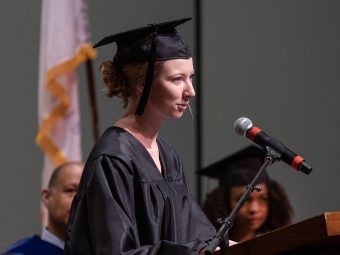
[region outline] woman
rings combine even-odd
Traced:
[[[208,240],[216,233],[214,228],[191,196],[182,164],[175,150],[157,135],[165,118],[179,119],[189,106],[189,100],[196,94],[191,82],[194,73],[192,57],[187,45],[174,28],[190,19],[183,19],[133,30],[104,38],[95,47],[117,42],[117,52],[112,62],[105,62],[100,66],[108,97],[116,96],[122,99],[127,111],[114,125],[106,130],[88,157],[77,194],[73,202],[70,214],[65,250],[67,254],[203,254]]]
[[[198,172],[203,175],[207,175],[221,179],[220,186],[215,189],[207,195],[207,198],[202,208],[205,213],[217,230],[221,226],[217,221],[219,218],[224,219],[228,217],[246,190],[246,187],[251,183],[261,167],[266,154],[259,148],[255,146],[250,146],[218,162]],[[291,224],[291,219],[293,214],[293,210],[282,186],[275,181],[270,180],[266,172],[263,172],[256,182],[256,186],[261,186],[262,190],[258,191],[254,190],[241,208],[234,220],[234,223],[229,232],[229,238],[237,242],[246,241],[259,235],[282,227]]]

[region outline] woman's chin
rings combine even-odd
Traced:
[[[175,112],[171,113],[173,114],[170,114],[169,118],[174,119],[178,119],[182,117],[183,113],[183,110],[182,112],[178,111]]]

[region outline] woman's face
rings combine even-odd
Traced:
[[[184,110],[188,108],[189,100],[192,97],[196,95],[192,83],[192,78],[194,73],[192,57],[189,59],[179,59],[169,60],[164,62],[162,68],[154,77],[147,105],[147,108],[152,111],[154,117],[168,118],[178,118],[182,116]]]
[[[257,185],[262,187],[262,189],[259,193],[255,190],[251,193],[247,200],[241,208],[236,217],[234,221],[234,227],[241,228],[245,230],[253,231],[257,231],[265,222],[267,218],[268,214],[269,207],[268,194],[268,188],[266,184],[262,183],[262,184]],[[235,187],[230,187],[230,197],[231,209],[235,209],[234,208],[239,200],[246,191],[246,186],[239,186]]]

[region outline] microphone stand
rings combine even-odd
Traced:
[[[250,195],[254,190],[259,191],[263,190],[261,186],[255,186],[256,181],[266,168],[269,165],[274,163],[275,161],[280,160],[281,155],[283,154],[285,150],[283,145],[277,148],[273,149],[268,146],[264,148],[267,154],[266,154],[264,163],[259,171],[251,183],[247,186],[246,191],[242,196],[228,217],[224,220],[218,219],[218,222],[222,225],[216,233],[214,237],[210,238],[208,245],[205,251],[205,255],[212,255],[215,250],[217,246],[221,246],[221,254],[223,255],[227,254],[227,249],[229,246],[229,240],[228,235],[226,241],[224,238],[233,224],[235,218],[237,214]]]

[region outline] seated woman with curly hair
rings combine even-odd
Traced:
[[[247,185],[251,183],[261,167],[264,161],[265,153],[259,148],[255,146],[250,146],[198,172],[199,174],[220,179],[220,185],[209,193],[202,207],[204,212],[216,229],[219,229],[220,225],[218,222],[219,217],[223,220],[228,217],[235,206],[246,190]],[[258,192],[255,190],[250,195],[236,216],[232,227],[229,231],[229,238],[237,242],[245,241],[267,232],[289,225],[293,215],[293,209],[282,186],[274,180],[270,180],[266,172],[263,172],[256,182],[256,186],[261,186],[262,190]]]

